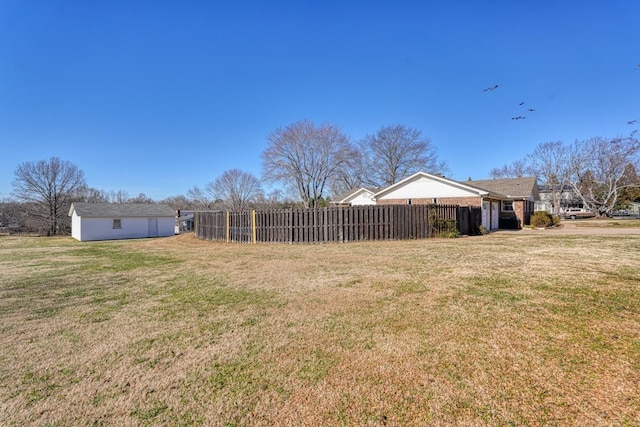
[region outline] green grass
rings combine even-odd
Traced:
[[[145,268],[157,268],[175,264],[176,260],[166,256],[161,255],[123,249],[118,243],[91,243],[87,246],[69,251],[69,255],[77,258],[83,261],[83,268],[87,270],[96,271],[108,271],[119,272]]]
[[[640,237],[624,234],[608,236],[533,234],[502,233],[469,238],[321,245],[234,245],[199,241],[191,237],[84,243],[62,238],[0,237],[0,385],[0,417],[9,425],[461,425],[640,425]]]

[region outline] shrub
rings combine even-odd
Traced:
[[[535,211],[531,217],[530,221],[532,226],[541,228],[550,226],[555,223],[552,215],[545,211]]]
[[[454,230],[442,231],[437,234],[439,236],[437,237],[450,238],[456,238],[460,237],[460,234],[458,230],[456,229],[452,229]]]
[[[461,236],[457,228],[456,221],[452,219],[444,218],[439,217],[437,208],[429,211],[429,222],[430,222],[435,235],[439,237],[444,237],[455,238]]]
[[[485,235],[489,233],[488,229],[483,225],[480,225],[477,229],[477,233],[475,233],[473,234]]]

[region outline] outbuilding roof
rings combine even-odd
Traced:
[[[97,203],[75,202],[71,205],[68,216],[72,216],[74,210],[77,216],[84,217],[104,218],[105,217],[115,218],[130,217],[171,217],[175,216],[175,210],[168,206],[161,204],[133,204]]]

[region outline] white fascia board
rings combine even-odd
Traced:
[[[414,181],[416,181],[422,178],[442,184],[477,195],[484,196],[491,194],[488,191],[465,185],[465,184],[442,177],[422,172],[418,172],[405,179],[378,192],[373,195],[373,199],[377,200],[389,193],[393,192]]]

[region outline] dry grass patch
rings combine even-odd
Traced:
[[[619,228],[635,228],[640,227],[640,219],[622,218],[596,218],[598,219],[580,220],[575,221],[575,225],[578,227],[596,227]]]
[[[584,425],[639,425],[640,417],[640,236],[561,236],[508,233],[473,238],[329,245],[237,245],[199,241],[192,236],[112,242],[81,243],[68,239],[0,237],[0,417],[9,425]]]

